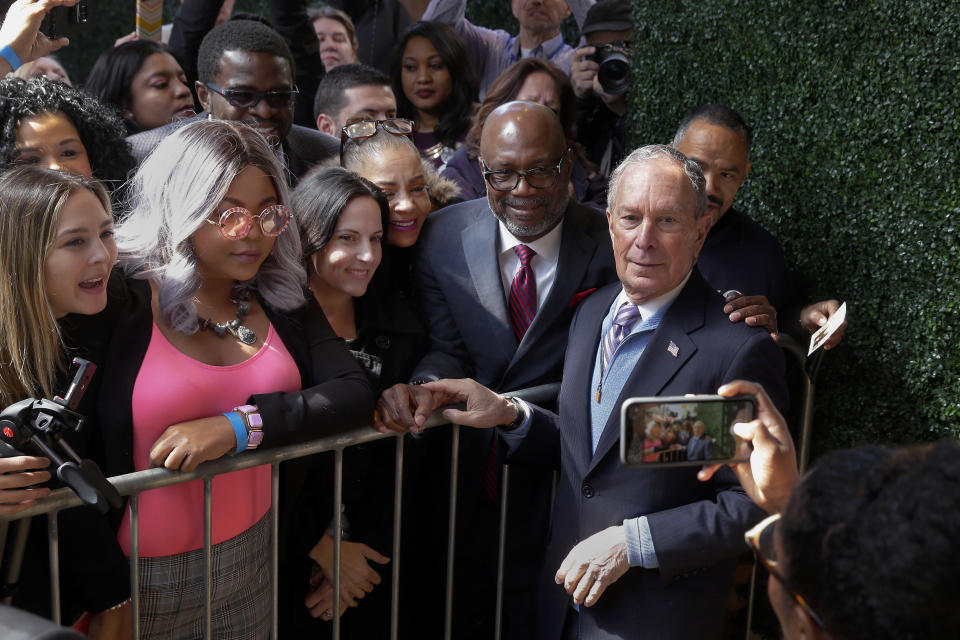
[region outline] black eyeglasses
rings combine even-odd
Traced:
[[[217,220],[206,219],[207,223],[217,225],[221,234],[225,239],[234,240],[245,239],[249,234],[256,219],[259,223],[261,232],[264,236],[273,237],[279,236],[287,227],[291,218],[291,210],[284,205],[276,204],[268,207],[257,215],[252,215],[250,211],[242,207],[234,207],[222,212]]]
[[[806,612],[821,629],[826,630],[821,618],[812,609],[804,597],[795,591],[779,570],[775,541],[776,526],[780,519],[780,514],[773,514],[760,522],[744,534],[746,542],[751,548],[759,561],[775,579],[779,581],[783,587]]]
[[[391,118],[382,120],[361,120],[349,123],[342,128],[340,151],[342,164],[343,151],[347,140],[360,140],[372,137],[380,130],[393,135],[412,137],[415,126],[412,121],[404,118]]]
[[[569,146],[564,152],[556,165],[549,167],[537,167],[524,171],[517,171],[508,169],[498,170],[490,170],[481,157],[482,172],[485,179],[494,190],[506,192],[511,191],[517,187],[521,178],[525,180],[529,186],[538,189],[545,189],[554,186],[559,178],[561,168],[570,149]]]
[[[287,108],[293,104],[296,96],[299,92],[296,88],[292,90],[263,92],[250,89],[224,89],[212,83],[205,83],[206,87],[224,97],[228,103],[237,108],[247,109],[255,107],[261,100],[265,100],[271,108]]]

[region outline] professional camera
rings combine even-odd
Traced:
[[[0,413],[0,441],[6,445],[6,456],[32,454],[48,457],[56,469],[56,476],[68,486],[86,503],[105,513],[112,507],[118,508],[122,503],[119,493],[106,479],[99,467],[93,461],[81,458],[61,436],[67,431],[79,431],[84,422],[84,417],[75,411],[94,374],[96,366],[80,358],[74,358],[73,363],[77,370],[69,389],[64,397],[57,396],[52,400],[30,398],[10,405]]]
[[[604,92],[613,95],[619,95],[625,93],[629,86],[629,74],[630,70],[628,45],[624,42],[612,42],[614,43],[595,45],[596,51],[590,58],[599,64],[599,69],[597,74],[598,80]]]

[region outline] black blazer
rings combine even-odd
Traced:
[[[600,338],[601,322],[622,286],[617,282],[587,299],[578,311],[571,328],[557,415],[536,408],[530,433],[510,459],[535,464],[560,463],[561,476],[554,505],[551,541],[547,551],[538,610],[538,638],[557,640],[572,599],[552,578],[565,556],[581,540],[631,517],[647,516],[659,564],[658,570],[633,568],[608,588],[594,607],[580,609],[580,638],[592,640],[619,638],[720,638],[736,555],[746,549],[742,533],[763,515],[738,485],[731,471],[723,469],[707,484],[696,480],[696,468],[652,470],[625,467],[619,460],[620,413],[614,410],[605,426],[595,452],[591,456],[590,429],[591,376]],[[762,383],[776,404],[783,406],[786,396],[783,354],[764,329],[730,323],[722,309],[722,300],[694,269],[689,281],[665,315],[621,393],[617,404],[630,397],[715,392],[721,384],[740,377]],[[679,347],[675,358],[668,349],[671,342]]]
[[[147,281],[128,278],[117,270],[110,277],[108,307],[96,316],[68,316],[64,331],[69,346],[101,365],[80,409],[90,422],[82,436],[72,442],[81,454],[96,460],[107,477],[133,472],[132,393],[139,368],[149,345],[152,329],[151,291]],[[305,306],[293,313],[283,313],[263,304],[264,311],[299,368],[303,387],[302,392],[257,394],[247,400],[259,407],[265,426],[264,448],[289,444],[370,423],[375,396],[363,371],[335,335],[322,313]],[[129,566],[116,540],[116,530],[123,513],[113,511],[108,518],[101,518],[87,507],[63,512],[82,519],[61,540],[65,581],[73,579],[72,588],[81,590],[83,598],[94,601],[113,600],[91,611],[103,610],[129,596]],[[290,465],[284,476],[285,494],[296,493],[302,484],[306,465]],[[284,514],[280,525],[285,532],[294,514]],[[80,560],[84,571],[73,571],[73,559]]]

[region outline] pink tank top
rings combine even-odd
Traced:
[[[295,362],[271,325],[262,348],[245,362],[228,366],[211,366],[193,359],[177,350],[154,324],[150,343],[136,379],[132,397],[134,466],[137,471],[148,468],[150,448],[168,426],[190,420],[219,415],[245,403],[251,394],[301,390],[301,378]],[[198,481],[142,492],[139,501],[140,526],[139,531],[140,555],[144,557],[166,556],[203,548],[203,481]],[[269,464],[214,477],[212,485],[212,540],[214,544],[230,539],[248,529],[267,513],[271,500]],[[123,520],[117,539],[129,556],[129,514]],[[265,424],[264,429],[269,440],[270,424]]]

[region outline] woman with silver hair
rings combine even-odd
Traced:
[[[101,397],[98,408],[104,471],[110,476],[158,466],[189,471],[205,461],[267,445],[274,446],[317,435],[326,427],[346,428],[368,424],[373,398],[366,376],[334,334],[322,314],[304,307],[306,278],[296,222],[287,206],[288,194],[281,167],[266,141],[252,129],[237,122],[203,121],[187,125],[166,138],[144,162],[130,184],[131,213],[118,230],[121,273],[111,280],[110,300],[99,329],[110,334]],[[213,624],[216,637],[263,638],[269,634],[270,467],[262,466],[213,479]],[[203,602],[195,596],[203,587],[203,484],[193,482],[144,493],[139,497],[140,637],[190,637],[202,622]],[[129,555],[130,522],[125,515],[116,540]]]

